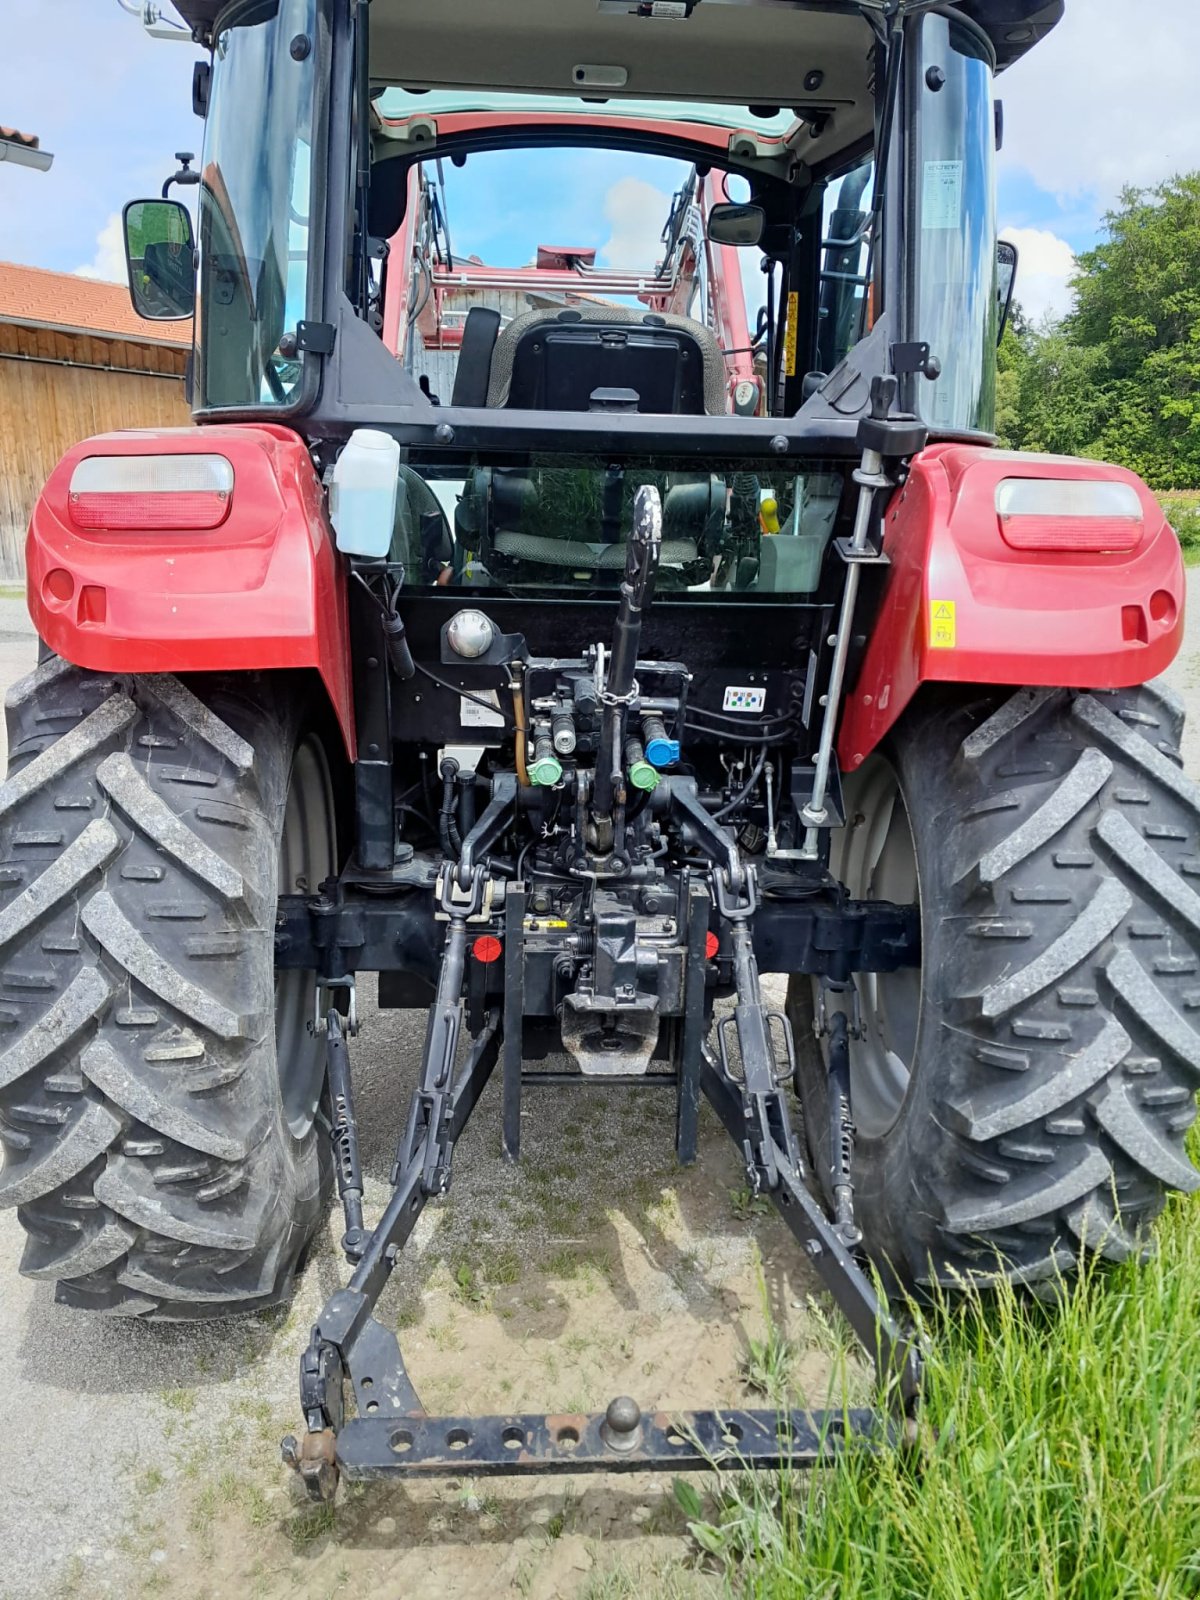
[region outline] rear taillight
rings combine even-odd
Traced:
[[[210,530],[220,525],[229,513],[234,483],[232,463],[218,454],[177,454],[93,456],[85,458],[75,467],[69,486],[68,506],[71,519],[79,528],[113,530]]]
[[[1009,478],[997,485],[995,503],[1003,541],[1016,550],[1128,553],[1141,542],[1146,527],[1139,493],[1129,484],[1094,480]]]

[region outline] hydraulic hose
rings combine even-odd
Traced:
[[[518,781],[523,788],[531,787],[527,768],[526,751],[526,720],[523,693],[523,679],[520,671],[514,671],[511,680],[511,687],[513,698],[515,730],[515,762]]]
[[[443,794],[438,816],[439,838],[444,855],[451,860],[458,860],[461,850],[461,837],[454,817],[456,780],[459,768],[455,760],[449,757],[442,762],[440,771],[443,783]]]
[[[759,750],[756,762],[746,783],[736,796],[713,815],[713,821],[719,821],[737,810],[752,792],[762,773],[766,757],[766,749],[764,745]]]

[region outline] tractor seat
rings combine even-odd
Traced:
[[[487,407],[588,412],[595,390],[630,389],[638,396],[637,411],[647,414],[726,414],[729,408],[725,364],[716,338],[704,325],[686,317],[617,306],[588,306],[563,309],[535,309],[514,319],[496,336],[497,314],[473,307],[465,323],[460,366],[466,364],[461,388],[456,378],[455,403],[481,403],[485,368]]]

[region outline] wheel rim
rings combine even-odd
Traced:
[[[318,740],[306,738],[298,745],[293,761],[278,854],[278,894],[315,893],[320,883],[333,872],[335,863],[332,788],[324,752]],[[295,1138],[304,1138],[313,1124],[322,1089],[325,1050],[309,1026],[314,1012],[312,972],[291,970],[275,974],[275,1040],[277,1073],[285,1118]]]
[[[857,974],[856,981],[863,1037],[851,1041],[850,1064],[854,1122],[862,1135],[877,1138],[894,1124],[909,1086],[917,1038],[921,997],[921,972],[918,966],[884,974]],[[888,762],[878,757],[866,767],[848,795],[847,814],[852,819],[842,838],[840,867],[834,869],[854,898],[920,905],[919,880],[915,843],[897,777]]]

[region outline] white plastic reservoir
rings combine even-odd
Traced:
[[[339,550],[349,555],[377,559],[386,558],[392,541],[398,489],[400,446],[389,433],[360,427],[352,432],[333,469],[329,492],[330,514]]]

